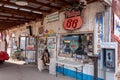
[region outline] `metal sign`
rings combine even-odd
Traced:
[[[82,20],[80,16],[80,11],[67,11],[65,14],[66,20],[65,18],[64,24],[64,28],[67,30],[73,30],[77,29],[81,27],[83,22],[82,21]]]

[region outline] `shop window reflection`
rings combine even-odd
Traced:
[[[88,33],[84,34],[76,34],[61,36],[60,41],[60,47],[58,55],[64,57],[77,58],[81,58],[82,55],[86,56],[91,54],[92,56],[93,52],[93,34],[91,33]]]

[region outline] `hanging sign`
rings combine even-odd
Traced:
[[[67,30],[74,30],[80,28],[82,25],[82,20],[80,16],[80,11],[67,11],[65,14],[66,20],[65,18],[64,24],[64,28]]]

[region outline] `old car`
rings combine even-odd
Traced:
[[[9,56],[7,52],[5,51],[0,51],[0,63],[4,63],[4,61],[9,59]]]

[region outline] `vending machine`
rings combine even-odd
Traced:
[[[106,42],[102,44],[101,47],[101,59],[102,67],[104,71],[104,80],[116,80],[115,76],[117,72],[118,68],[118,43],[116,42]]]

